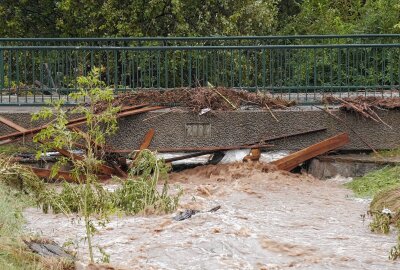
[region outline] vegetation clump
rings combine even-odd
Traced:
[[[90,262],[94,262],[94,254],[92,240],[99,226],[104,226],[109,220],[110,215],[119,212],[134,214],[148,211],[151,207],[154,211],[163,213],[175,210],[179,199],[180,193],[175,196],[168,196],[167,172],[168,168],[164,162],[157,159],[154,153],[147,151],[143,151],[138,154],[128,179],[122,182],[122,186],[114,192],[110,191],[98,182],[98,174],[103,163],[104,151],[107,137],[114,134],[118,128],[117,123],[117,117],[120,107],[113,105],[113,89],[107,87],[99,78],[99,69],[95,68],[88,76],[77,78],[78,91],[70,94],[71,99],[85,101],[89,100],[91,104],[79,104],[69,112],[73,115],[85,116],[86,123],[80,128],[71,128],[67,126],[69,116],[63,106],[62,102],[56,102],[53,108],[45,108],[33,116],[33,119],[54,119],[49,125],[34,137],[34,141],[38,142],[40,146],[37,157],[52,149],[63,149],[71,153],[78,143],[86,152],[79,157],[72,155],[59,159],[52,169],[51,175],[55,177],[63,166],[69,166],[75,183],[63,183],[61,190],[48,187],[40,193],[39,202],[44,212],[63,213],[67,215],[75,213],[83,219],[86,230],[85,240],[89,250]],[[160,179],[165,180],[161,193],[157,189],[157,185]],[[96,110],[96,103],[106,104],[100,112]],[[100,252],[105,260],[109,261],[109,256],[99,247]]]
[[[373,197],[369,212],[372,217],[372,221],[370,224],[371,231],[374,232],[388,234],[392,224],[398,231],[398,242],[390,251],[389,258],[393,260],[400,258],[400,166],[396,166],[394,167],[387,167],[370,173],[351,182],[346,184],[346,186],[353,190],[357,196],[366,197]]]
[[[182,189],[174,196],[169,196],[169,186],[167,180],[169,167],[165,163],[163,160],[158,160],[156,156],[149,150],[145,150],[140,152],[135,161],[135,165],[131,171],[128,178],[122,182],[122,186],[114,192],[114,200],[115,206],[129,214],[146,213],[169,213],[175,210],[182,192]],[[160,180],[164,182],[160,192],[157,188],[158,184]]]
[[[349,188],[358,196],[363,197],[371,197],[383,190],[396,186],[400,185],[400,166],[395,166],[393,167],[386,167],[382,169],[375,171],[369,173],[362,177],[356,178],[352,182],[345,184]]]
[[[24,221],[22,213],[23,209],[34,204],[34,199],[37,195],[31,196],[29,194],[39,194],[44,185],[32,172],[20,165],[13,162],[11,159],[4,156],[0,156],[0,269],[21,270],[41,270],[47,269],[62,270],[73,269],[73,262],[56,258],[51,259],[45,258],[31,252],[26,246],[23,241],[24,237],[23,227]]]
[[[25,194],[32,194],[35,198],[40,199],[45,187],[44,183],[28,168],[14,161],[12,157],[9,157],[3,154],[0,154],[0,182],[5,185],[13,187]]]

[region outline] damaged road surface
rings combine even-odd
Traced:
[[[99,234],[94,238],[95,244],[103,248],[110,256],[112,265],[121,269],[333,269],[399,269],[399,262],[388,261],[388,251],[396,242],[396,234],[380,235],[371,233],[368,225],[370,221],[365,215],[368,208],[368,201],[355,199],[350,191],[344,188],[341,183],[332,181],[321,181],[308,176],[275,171],[270,166],[257,163],[240,163],[242,164],[209,165],[170,174],[171,182],[179,184],[184,190],[185,194],[176,213],[160,216],[113,217],[107,228],[99,228]],[[84,234],[84,224],[77,225],[62,215],[43,214],[40,210],[32,208],[24,212],[28,230],[54,240],[59,244],[82,238]],[[202,212],[178,222],[172,218],[188,209],[202,210]],[[78,258],[88,258],[84,246],[81,242],[78,246]],[[206,212],[217,205],[221,207],[217,212]],[[95,257],[100,258],[101,254],[97,252]]]

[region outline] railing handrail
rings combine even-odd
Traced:
[[[361,90],[366,95],[378,93],[382,96],[399,96],[400,92],[400,35],[391,35],[399,38],[390,40],[381,39],[349,40],[330,40],[324,43],[320,40],[264,42],[260,41],[208,42],[116,42],[112,43],[90,42],[41,43],[5,42],[0,44],[0,104],[44,103],[48,99],[68,97],[68,93],[76,91],[76,78],[87,75],[93,67],[100,67],[100,79],[118,92],[136,89],[165,89],[213,85],[240,89],[266,91],[272,94],[307,102],[312,99],[317,100],[327,93],[342,95],[359,94]]]
[[[381,48],[400,47],[400,43],[392,43],[388,44],[332,44],[310,45],[270,45],[248,46],[178,46],[155,46],[133,47],[102,46],[0,46],[0,50],[96,50],[94,51],[103,50],[107,50],[111,51],[116,50],[143,51],[150,50],[154,51],[173,50],[245,50],[280,49],[299,49],[338,48]]]
[[[44,41],[53,42],[62,42],[69,41],[67,42],[106,41],[196,41],[225,40],[274,40],[285,39],[289,40],[298,39],[327,39],[372,38],[400,38],[400,34],[353,34],[349,35],[293,35],[271,36],[217,36],[195,37],[184,37],[180,36],[176,37],[111,37],[103,37],[79,38],[75,37],[71,38],[0,38],[0,42],[40,42]]]

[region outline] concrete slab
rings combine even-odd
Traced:
[[[271,137],[326,127],[326,131],[313,134],[303,135],[273,142],[274,146],[271,150],[298,150],[342,132],[349,132],[351,142],[341,149],[346,150],[371,150],[363,141],[367,142],[376,149],[389,149],[399,147],[400,139],[400,110],[378,111],[381,118],[393,128],[391,129],[382,124],[362,117],[356,114],[336,110],[332,112],[345,121],[347,126],[320,110],[299,108],[288,110],[282,110],[272,112],[278,121],[267,111],[250,110],[246,111],[238,111],[210,112],[203,115],[199,115],[193,112],[175,110],[151,112],[144,114],[127,117],[119,120],[119,129],[116,135],[110,138],[110,144],[116,149],[122,150],[127,149],[137,149],[148,130],[153,127],[156,132],[150,147],[157,148],[190,147],[213,146],[247,144]],[[27,128],[40,125],[40,123],[33,123],[29,112],[11,109],[7,111],[0,112],[2,116],[6,117]],[[196,125],[209,128],[206,132],[194,132],[188,133],[188,125]],[[3,135],[14,131],[0,123],[0,134]],[[353,129],[362,136],[362,140],[352,131]]]
[[[400,157],[385,157],[385,158],[372,155],[360,154],[347,154],[345,155],[341,155],[321,156],[316,158],[312,160],[309,169],[309,173],[319,179],[326,179],[338,176],[347,177],[359,177],[364,175],[372,171],[380,169],[384,167],[389,166],[400,165]]]

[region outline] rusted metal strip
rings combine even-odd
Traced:
[[[324,127],[325,128],[320,128],[308,130],[301,131],[287,134],[282,135],[272,136],[262,140],[264,142],[268,142],[277,140],[284,139],[297,136],[310,134],[320,132],[325,131],[328,129]]]
[[[206,152],[210,151],[215,152],[219,151],[236,150],[243,149],[262,148],[260,149],[273,147],[275,145],[267,144],[250,144],[248,145],[224,146],[214,147],[193,147],[171,148],[149,148],[150,150],[160,152],[158,153],[177,152]],[[111,153],[128,154],[140,150],[126,150],[108,149],[107,152]]]
[[[237,150],[242,149],[263,148],[269,148],[273,146],[274,145],[266,144],[254,144],[252,145],[244,145],[228,146],[208,147],[192,147],[174,148],[170,148],[154,149],[158,152],[195,152],[200,151],[198,152],[208,151],[212,151],[216,152],[218,151]]]

